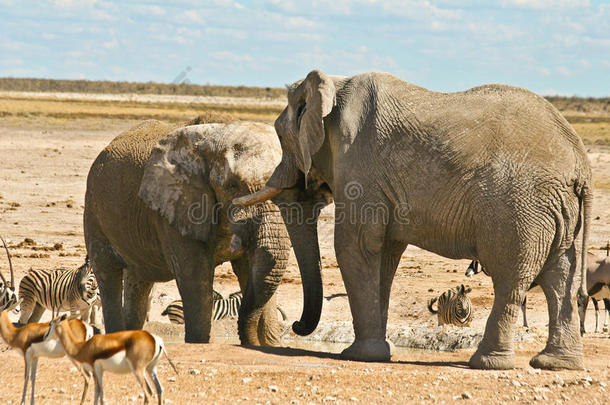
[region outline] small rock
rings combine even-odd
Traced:
[[[472,399],[472,395],[469,392],[465,392],[461,394],[462,399]]]
[[[331,395],[327,396],[323,399],[323,402],[333,402],[337,400],[337,398],[333,396],[329,396]]]
[[[563,393],[561,394],[561,398],[565,401],[570,401],[570,397]]]
[[[169,399],[164,399],[164,403],[166,404],[170,404],[173,402]]]
[[[169,382],[175,382],[176,380],[176,378],[172,376],[173,377],[168,377],[167,380]]]
[[[541,374],[541,370],[539,369],[528,369],[527,373],[533,375],[537,375]]]
[[[279,388],[278,387],[274,385],[270,385],[269,387],[268,385],[268,389],[272,392],[274,392],[274,393],[279,391]]]
[[[201,373],[202,372],[198,369],[193,368],[189,369],[189,374],[194,375],[200,375]]]
[[[242,383],[246,384],[252,381],[252,378],[250,377],[246,377],[242,379]]]
[[[516,380],[512,380],[511,383],[514,387],[521,387],[521,383],[520,382]]]
[[[350,397],[350,398],[349,400],[353,402],[359,402],[358,398],[354,397]]]

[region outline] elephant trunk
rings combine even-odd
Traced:
[[[321,274],[320,251],[318,241],[317,222],[321,206],[310,202],[305,202],[297,204],[282,205],[281,210],[293,247],[301,275],[303,288],[303,310],[300,320],[295,322],[292,326],[294,332],[299,335],[304,336],[313,332],[317,326],[320,319],[323,299],[323,292]]]
[[[279,210],[276,205],[271,202],[266,202],[261,206],[260,214],[255,219],[260,222],[256,234],[256,242],[251,260],[251,269],[248,279],[248,286],[244,295],[244,300],[240,309],[238,325],[240,340],[243,344],[279,345],[279,329],[277,325],[277,315],[272,319],[261,319],[261,317],[266,318],[265,314],[275,314],[276,306],[274,295],[278,286],[282,279],[286,267],[290,244]]]

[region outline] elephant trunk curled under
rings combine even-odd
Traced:
[[[321,316],[323,292],[321,274],[320,252],[318,239],[317,222],[321,206],[310,201],[293,204],[281,205],[282,216],[291,239],[301,275],[303,288],[303,312],[299,321],[294,322],[292,328],[295,333],[302,336],[311,334],[316,328]]]
[[[281,281],[287,264],[290,241],[286,232],[283,221],[277,206],[270,201],[253,208],[255,212],[253,221],[257,227],[253,244],[253,253],[251,257],[251,270],[247,289],[244,295],[244,301],[240,310],[238,326],[240,341],[245,344],[278,345],[280,340],[280,330],[276,327],[277,323],[271,320],[277,319],[275,294],[277,287]],[[260,322],[261,317],[265,318],[272,317],[270,322]],[[268,329],[265,325],[272,325],[273,330]]]

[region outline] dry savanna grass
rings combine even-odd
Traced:
[[[239,120],[253,120],[272,123],[284,107],[279,103],[252,103],[252,99],[241,104],[238,97],[234,97],[230,104],[221,100],[206,102],[161,102],[152,97],[147,101],[123,100],[99,100],[91,97],[91,94],[84,94],[82,100],[77,96],[69,99],[53,98],[51,92],[48,98],[38,96],[29,99],[26,92],[18,96],[0,93],[0,116],[7,118],[13,117],[22,124],[24,118],[37,118],[54,119],[61,122],[82,119],[99,119],[104,121],[109,119],[124,120],[133,120],[156,119],[179,123],[186,122],[202,114],[217,115],[221,122],[226,122],[228,117]],[[549,98],[560,110],[587,144],[610,145],[610,113],[607,99],[590,99],[558,98]],[[240,94],[237,92],[220,94]]]
[[[281,111],[281,108],[268,106],[244,105],[181,103],[134,102],[126,101],[86,100],[68,100],[28,99],[4,97],[0,97],[0,116],[35,117],[48,117],[68,119],[90,118],[111,119],[156,119],[174,122],[186,121],[205,112],[213,112],[229,114],[240,120],[252,120],[272,122]]]

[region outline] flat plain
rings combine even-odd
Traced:
[[[336,354],[349,342],[351,315],[333,249],[333,210],[329,206],[321,216],[320,231],[325,299],[320,329],[329,333],[314,335],[315,340],[298,339],[286,332],[283,348],[244,348],[236,345],[235,319],[214,324],[214,344],[204,345],[183,344],[180,328],[171,327],[160,312],[179,295],[174,282],[158,284],[154,289],[149,329],[165,335],[169,352],[181,371],[177,377],[163,359],[159,367],[168,403],[270,403],[447,402],[466,400],[489,403],[577,400],[590,403],[606,402],[610,388],[610,333],[588,333],[585,338],[586,371],[535,371],[528,366],[528,359],[543,348],[547,331],[546,301],[539,287],[528,293],[529,330],[517,325],[517,369],[505,372],[468,370],[466,363],[475,348],[471,347],[448,352],[398,347],[390,363],[365,363],[341,361]],[[85,256],[82,220],[87,171],[97,155],[115,136],[144,119],[154,118],[180,123],[200,114],[272,122],[282,108],[282,97],[241,100],[212,96],[202,99],[122,96],[118,97],[70,96],[48,93],[39,96],[0,92],[0,232],[9,243],[18,282],[29,268],[75,267],[81,264]],[[490,279],[482,274],[466,279],[467,260],[450,260],[410,246],[401,260],[392,291],[388,328],[422,328],[431,334],[458,334],[454,328],[437,329],[435,317],[427,311],[426,301],[459,284],[471,285],[476,317],[469,331],[474,335],[482,331],[494,298]],[[585,141],[593,169],[596,189],[590,251],[605,256],[604,246],[610,239],[610,115],[607,104],[570,103],[564,100],[556,104]],[[41,360],[37,383],[37,397],[41,403],[75,403],[80,396],[81,378],[67,359]],[[1,403],[18,403],[23,379],[23,363],[19,354],[0,342]],[[301,281],[293,255],[278,294],[278,302],[289,316],[285,327],[298,318],[302,307]],[[105,392],[110,403],[140,402],[139,391],[132,376],[106,375]],[[226,295],[238,289],[236,278],[227,264],[217,267],[214,288]],[[595,319],[591,304],[587,316],[587,330],[593,332]],[[0,257],[0,269],[9,276],[5,257]]]

